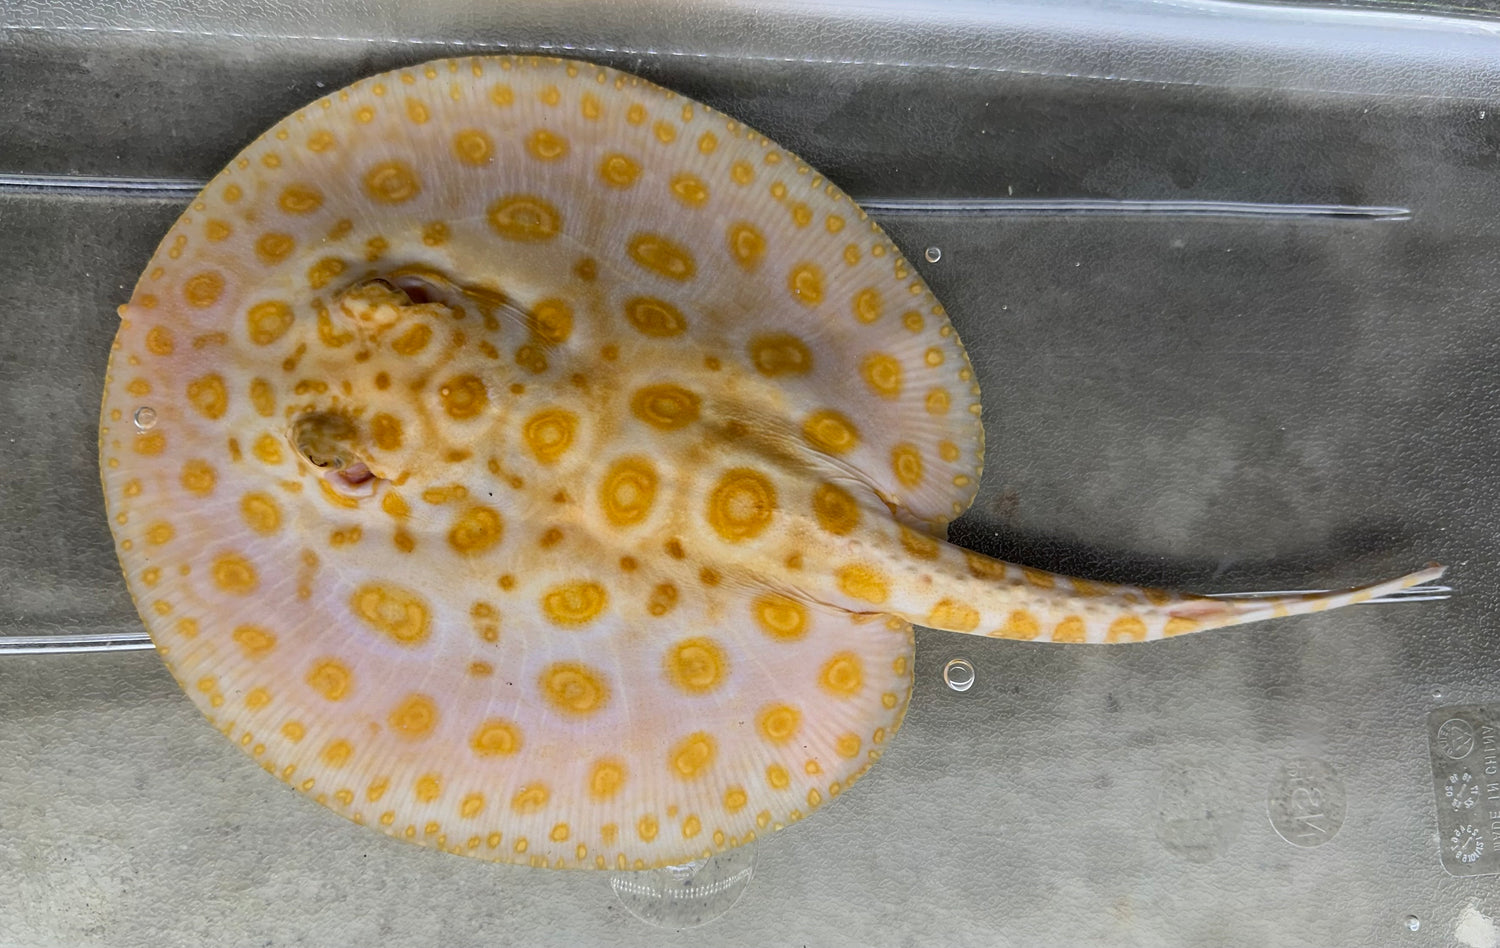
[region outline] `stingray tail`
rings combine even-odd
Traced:
[[[1088,580],[1001,561],[897,526],[890,534],[867,533],[853,549],[863,555],[850,562],[850,546],[834,546],[819,556],[831,564],[829,585],[803,594],[824,604],[856,613],[881,612],[933,629],[990,637],[1059,643],[1106,644],[1157,640],[1200,631],[1328,610],[1375,599],[1441,578],[1445,568],[1437,563],[1397,578],[1341,591],[1204,596],[1170,590]]]
[[[1393,579],[1347,590],[1312,593],[1299,593],[1275,596],[1249,596],[1195,597],[1163,606],[1169,622],[1174,618],[1206,630],[1295,615],[1313,613],[1369,601],[1415,586],[1435,581],[1445,573],[1445,566],[1431,564],[1424,569]]]
[[[1086,580],[1009,564],[963,550],[964,570],[955,561],[927,584],[906,587],[895,612],[915,623],[933,628],[999,638],[1086,644],[1109,644],[1157,640],[1206,630],[1328,610],[1375,599],[1441,578],[1445,568],[1435,564],[1398,578],[1341,591],[1275,594],[1212,596]]]

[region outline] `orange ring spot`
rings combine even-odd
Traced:
[[[569,583],[554,587],[544,594],[541,601],[542,609],[554,623],[561,625],[580,625],[590,622],[603,612],[608,603],[608,593],[601,584],[585,581]]]
[[[717,534],[728,542],[739,542],[759,536],[770,524],[777,507],[777,495],[773,483],[760,472],[747,468],[738,468],[726,472],[708,497],[707,518]]]
[[[716,755],[716,745],[712,737],[706,733],[700,731],[689,735],[674,746],[669,753],[669,761],[672,772],[677,776],[684,779],[693,779],[701,776],[712,764]]]
[[[816,412],[807,417],[803,425],[803,432],[806,439],[814,448],[829,454],[844,454],[854,449],[860,441],[859,431],[848,417],[837,411],[829,409]]]
[[[561,662],[550,665],[539,678],[542,693],[554,709],[570,715],[586,716],[595,713],[608,703],[610,695],[609,690],[601,674],[581,663]]]
[[[627,248],[630,257],[641,267],[673,281],[684,282],[692,279],[696,271],[695,259],[687,247],[662,235],[651,233],[639,233],[631,239]]]
[[[695,393],[674,384],[658,384],[639,389],[632,397],[631,409],[636,418],[661,430],[677,430],[694,422],[699,418],[700,400]]]
[[[402,645],[418,645],[428,638],[430,630],[430,611],[422,598],[412,591],[387,583],[367,583],[355,589],[350,599],[350,606],[355,615],[370,627]]]
[[[844,652],[836,655],[822,667],[819,677],[819,683],[830,692],[839,697],[847,698],[856,695],[862,686],[862,668],[858,658],[853,652]]]
[[[669,338],[680,334],[687,329],[687,320],[678,308],[669,302],[653,297],[633,297],[624,304],[625,317],[637,331],[647,336],[657,338]]]
[[[437,706],[432,698],[424,694],[412,693],[393,709],[388,717],[388,723],[398,734],[410,738],[419,738],[427,736],[436,727],[438,720]]]
[[[473,128],[460,130],[454,137],[454,152],[461,162],[473,166],[483,166],[492,160],[494,153],[494,145],[492,139],[484,132]]]
[[[762,736],[775,743],[784,743],[792,739],[800,725],[800,712],[794,707],[783,704],[776,704],[763,709],[757,719],[758,728]]]
[[[642,457],[626,457],[615,461],[607,470],[601,482],[598,500],[609,523],[622,527],[637,524],[646,518],[653,504],[658,484],[658,477],[650,462]]]
[[[552,204],[540,198],[528,195],[514,195],[497,200],[488,208],[487,216],[492,229],[503,238],[522,243],[544,242],[553,239],[561,231],[562,221],[560,213]]]
[[[663,659],[668,679],[680,689],[691,694],[706,694],[716,689],[724,680],[728,672],[728,660],[724,651],[714,640],[704,637],[682,640],[668,650]]]
[[[778,594],[768,593],[757,598],[752,604],[752,613],[757,623],[768,635],[780,640],[794,640],[800,638],[806,633],[809,623],[809,617],[805,606],[798,602]]]
[[[400,204],[415,198],[421,191],[421,184],[415,172],[402,161],[391,160],[376,164],[367,170],[363,178],[366,193],[374,200],[388,204]]]

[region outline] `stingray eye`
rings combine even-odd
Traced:
[[[297,418],[289,437],[297,452],[309,465],[320,470],[327,486],[343,496],[359,498],[373,495],[380,479],[357,452],[358,428],[350,419],[336,412],[309,412]]]
[[[292,442],[297,451],[308,463],[317,468],[339,470],[353,463],[353,459],[349,454],[350,446],[356,435],[355,425],[347,418],[335,412],[309,412],[299,417],[294,423],[291,435]]]
[[[424,268],[404,268],[390,273],[359,280],[334,295],[336,303],[345,315],[359,324],[376,327],[392,325],[410,313],[413,308],[437,304],[436,313],[463,306],[464,291],[439,275]]]
[[[407,293],[393,281],[382,278],[374,278],[356,282],[335,295],[335,302],[344,315],[359,324],[378,326],[387,325],[398,320],[402,308],[411,305],[411,300]]]
[[[411,304],[419,305],[439,301],[446,295],[435,281],[416,274],[400,274],[392,277],[389,282],[402,293]]]
[[[394,295],[400,291],[395,283],[389,280],[376,277],[356,284],[350,288],[350,292],[366,289],[380,293],[384,293]]]

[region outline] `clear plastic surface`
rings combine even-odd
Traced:
[[[329,89],[388,67],[466,51],[563,52],[625,68],[709,103],[772,135],[869,206],[948,307],[984,390],[989,454],[978,502],[951,530],[953,541],[1015,562],[1105,580],[1222,591],[1342,586],[1446,561],[1453,598],[1355,609],[1140,646],[1088,649],[918,635],[916,686],[905,728],[867,778],[810,819],[757,842],[755,869],[717,918],[642,912],[668,884],[637,880],[629,908],[608,876],[488,865],[387,841],[295,796],[206,726],[152,653],[46,654],[0,648],[0,945],[602,944],[831,945],[1352,945],[1460,942],[1496,928],[1496,878],[1444,870],[1452,832],[1439,819],[1428,725],[1439,709],[1500,704],[1499,589],[1500,379],[1500,25],[1481,11],[1182,2],[894,4],[628,3],[47,3],[9,0],[0,20],[0,255],[7,275],[0,338],[0,640],[79,635],[79,653],[125,641],[141,629],[116,565],[96,479],[96,414],[117,305],[196,186],[275,119]],[[943,670],[956,657],[972,664],[969,689],[955,691]]]

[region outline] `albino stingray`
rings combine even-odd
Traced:
[[[887,236],[838,188],[751,128],[648,82],[585,62],[497,57],[438,61],[377,76],[311,103],[253,142],[201,193],[163,241],[122,312],[104,394],[100,440],[104,491],[124,573],[146,626],[181,685],[218,728],[270,771],[334,811],[403,839],[477,857],[552,867],[639,868],[694,859],[799,819],[849,788],[897,731],[910,694],[914,623],[956,632],[1053,642],[1131,642],[1345,604],[1434,577],[1435,569],[1346,594],[1228,601],[1083,581],[999,562],[946,544],[945,525],[973,501],[984,455],[978,388],[963,347],[942,308]]]

